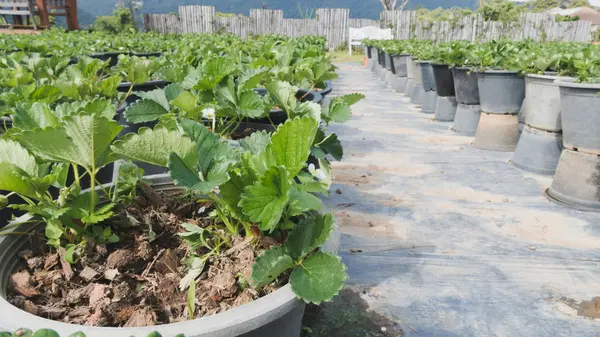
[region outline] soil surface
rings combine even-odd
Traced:
[[[186,305],[187,290],[180,291],[180,282],[187,272],[186,259],[193,254],[201,256],[209,252],[204,247],[191,251],[189,246],[177,234],[184,231],[179,224],[188,223],[205,228],[215,224],[215,219],[209,216],[211,209],[210,203],[200,202],[182,192],[168,194],[144,188],[142,194],[133,205],[121,209],[118,215],[106,222],[120,238],[119,243],[105,244],[88,242],[76,264],[66,263],[64,249],[54,249],[45,244],[43,235],[37,234],[31,237],[31,243],[27,249],[18,253],[23,261],[11,277],[7,301],[20,308],[35,315],[67,323],[108,327],[139,327],[184,321],[191,318]],[[216,314],[244,304],[274,291],[287,282],[286,276],[260,291],[247,286],[254,260],[263,250],[279,243],[274,240],[251,240],[221,232],[231,242],[221,247],[221,254],[208,259],[196,283],[195,290],[195,311],[193,318]]]

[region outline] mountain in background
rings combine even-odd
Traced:
[[[380,0],[305,0],[301,2],[292,0],[226,0],[222,1],[208,0],[144,0],[143,13],[148,14],[158,14],[177,13],[179,5],[214,5],[218,12],[248,15],[251,8],[260,8],[264,1],[268,9],[283,9],[285,18],[301,18],[301,11],[310,13],[313,8],[350,8],[350,18],[361,18],[378,19],[382,8]],[[117,0],[79,0],[78,5],[80,25],[86,26],[92,23],[96,16],[111,15]],[[411,0],[406,9],[415,9],[421,7],[432,9],[440,7],[446,8],[457,7],[474,8],[478,0]]]

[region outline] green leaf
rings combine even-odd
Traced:
[[[192,280],[189,285],[186,302],[187,306],[188,315],[188,319],[193,319],[195,312],[195,301],[196,295],[195,284],[195,280]]]
[[[265,106],[263,98],[257,93],[252,90],[248,90],[241,93],[239,100],[239,110],[238,114],[243,117],[254,118],[258,118],[265,114]]]
[[[103,98],[98,98],[86,103],[83,111],[89,114],[97,114],[103,116],[111,121],[113,119],[116,113],[116,108],[114,104],[110,100]]]
[[[317,252],[302,262],[301,266],[295,268],[290,277],[290,281],[293,290],[297,296],[307,302],[318,304],[325,301],[329,301],[338,294],[343,287],[344,281],[348,278],[345,265],[340,260],[340,258],[329,253]]]
[[[201,173],[201,179],[205,182],[209,182],[215,186],[224,182],[227,180],[227,172],[229,168],[234,162],[234,153],[230,146],[226,143],[221,142],[221,139],[200,123],[189,119],[182,119],[180,123],[185,135],[186,135],[195,142],[197,148],[198,168]],[[191,168],[196,166],[187,166]]]
[[[253,133],[249,136],[239,141],[240,146],[245,150],[255,154],[261,153],[265,150],[271,139],[271,135],[265,131],[258,131]]]
[[[189,189],[194,189],[195,186],[201,182],[200,178],[196,169],[192,169],[187,166],[179,156],[175,153],[170,153],[169,160],[167,166],[169,170],[169,173],[175,184],[184,186]]]
[[[144,100],[149,100],[154,102],[162,106],[166,111],[170,111],[170,107],[168,99],[167,99],[165,91],[162,89],[156,89],[151,91],[145,92],[135,92],[135,94]]]
[[[198,108],[196,97],[195,95],[188,91],[183,91],[172,101],[172,105],[178,108],[182,111],[188,114],[195,113]]]
[[[349,94],[339,97],[346,105],[350,106],[355,104],[359,102],[360,100],[365,99],[365,95],[357,93],[352,93],[354,94]]]
[[[7,140],[0,138],[0,163],[7,163],[15,166],[19,168],[31,176],[38,176],[39,172],[39,168],[34,156],[31,155],[23,146],[16,142],[11,140]]]
[[[184,90],[182,87],[179,83],[172,83],[165,87],[164,90],[165,96],[167,101],[170,102],[176,98]]]
[[[295,95],[296,91],[289,82],[280,81],[276,81],[270,83],[266,85],[266,89],[275,103],[275,104],[286,111],[290,112],[295,106],[297,102]]]
[[[240,219],[244,221],[248,221],[248,217],[244,214],[242,209],[239,205],[241,198],[245,188],[248,184],[238,175],[235,173],[231,173],[228,181],[220,186],[220,192],[221,198],[226,204],[231,211]]]
[[[267,74],[266,69],[262,68],[251,68],[244,71],[239,77],[238,82],[239,90],[242,91],[251,90],[255,88]]]
[[[322,159],[328,154],[332,156],[335,160],[341,160],[343,156],[343,148],[336,134],[333,133],[322,139],[310,150],[317,158]],[[323,132],[319,129],[316,136],[319,137],[319,134]],[[321,152],[317,152],[316,149],[321,150]]]
[[[259,222],[261,230],[273,230],[279,222],[288,202],[291,188],[286,168],[282,166],[274,166],[266,172],[263,178],[258,182],[251,186],[246,187],[239,204],[242,208],[244,212],[252,221]]]
[[[86,337],[84,333],[82,332],[76,332],[70,335],[68,336],[71,337]]]
[[[6,332],[0,332],[0,337],[12,337],[13,335],[12,333]]]
[[[50,183],[44,184],[35,182],[32,178],[36,178],[40,173],[40,169],[37,164],[35,158],[21,145],[11,140],[0,139],[0,178],[0,190],[10,191],[33,198],[39,199],[38,194],[44,192]]]
[[[54,127],[59,125],[58,119],[47,104],[39,103],[35,102],[33,105],[23,104],[16,107],[15,112],[12,116],[13,126],[17,128],[23,129],[44,128],[48,126]]]
[[[295,265],[291,257],[285,253],[285,250],[281,247],[275,247],[264,252],[264,254],[256,259],[252,269],[252,274],[250,282],[255,288],[261,288],[267,285],[277,278],[282,273]]]
[[[57,101],[61,96],[61,92],[59,88],[54,86],[48,85],[43,85],[38,87],[31,93],[30,98],[33,101],[44,103],[52,103]]]
[[[159,333],[155,331],[153,332],[152,332],[146,337],[161,337],[163,336]]]
[[[284,124],[279,126],[276,132],[273,134],[269,148],[274,157],[276,164],[285,166],[292,177],[296,175],[305,165],[310,153],[310,149],[314,141],[316,135],[316,131],[318,127],[316,120],[308,116],[303,117],[298,117],[291,120],[287,120]]]
[[[194,87],[195,89],[204,90],[208,90],[213,91],[218,84],[226,77],[232,73],[237,69],[231,59],[224,57],[213,57],[207,61],[204,65],[200,76],[198,81]]]
[[[24,131],[18,138],[20,142],[32,152],[41,158],[52,161],[75,163],[91,171],[92,167],[99,168],[109,162],[108,153],[110,144],[123,128],[118,123],[97,115],[76,115],[65,117],[61,128],[49,128]]]
[[[299,215],[308,211],[315,210],[320,210],[323,204],[321,199],[312,194],[296,188],[292,188],[292,191],[290,195],[289,208],[290,215],[294,216]]]
[[[325,244],[334,228],[334,219],[332,214],[325,214],[307,218],[299,222],[290,234],[286,243],[287,252],[296,260],[303,258],[309,253]]]
[[[143,127],[138,132],[138,134],[131,133],[117,141],[111,146],[112,151],[123,159],[127,159],[144,162],[155,165],[166,167],[168,163],[170,154],[175,152],[185,162],[188,167],[193,167],[197,160],[196,147],[194,142],[177,131],[170,131],[165,128],[155,128],[154,130]]]
[[[125,110],[124,115],[127,121],[131,123],[141,123],[145,122],[154,121],[158,119],[169,112],[169,110],[166,110],[163,106],[156,102],[151,100],[145,99],[140,100],[132,104]]]

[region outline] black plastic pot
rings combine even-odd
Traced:
[[[367,55],[370,60],[372,57],[372,52],[373,48],[374,47],[370,46],[365,47],[367,48]]]
[[[12,120],[10,116],[4,116],[0,117],[0,135],[4,133],[7,130],[12,127]]]
[[[117,65],[119,55],[126,55],[142,57],[158,57],[162,55],[162,52],[146,53],[139,53],[117,52],[105,52],[103,53],[96,53],[89,55],[92,58],[99,59],[105,61],[110,61],[108,66],[112,67]]]
[[[455,93],[458,104],[475,105],[480,104],[479,90],[478,86],[478,82],[476,72],[472,71],[468,68],[453,68],[452,70],[454,81]]]
[[[322,88],[322,90],[316,92],[319,94],[324,98],[331,93],[333,88],[332,83],[331,81],[325,81],[325,88]]]
[[[162,80],[152,80],[147,82],[139,84],[134,84],[132,89],[132,93],[137,91],[138,92],[148,92],[157,89],[162,89],[172,83]],[[121,82],[116,91],[126,93],[131,89],[131,82]],[[131,94],[126,101],[129,105],[141,98],[135,94]]]
[[[454,79],[452,72],[448,65],[440,64],[432,64],[436,87],[437,95],[441,97],[450,97],[455,96],[455,92]]]
[[[274,109],[269,112],[269,118],[253,119],[247,121],[256,124],[266,124],[271,125],[271,121],[275,125],[283,124],[287,119],[287,114],[283,110],[279,109]],[[299,90],[296,94],[296,98],[301,100],[301,102],[305,102],[312,101],[320,104],[323,102],[323,98],[322,94],[318,92],[312,91],[307,95],[305,90]],[[267,94],[266,89],[260,88],[253,89],[258,93],[263,96]]]

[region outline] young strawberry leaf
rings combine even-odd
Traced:
[[[301,263],[292,273],[290,277],[290,281],[293,290],[297,296],[306,302],[311,302],[318,305],[322,302],[329,301],[338,294],[343,287],[344,281],[348,278],[345,265],[341,262],[339,257],[333,255],[328,253],[316,252]]]
[[[111,146],[113,152],[123,159],[127,159],[144,162],[155,165],[166,167],[168,163],[170,154],[175,152],[185,162],[188,167],[193,167],[197,160],[197,153],[195,144],[187,137],[183,136],[177,131],[170,131],[165,128],[158,127],[153,130],[148,128],[141,128],[137,134],[131,133],[117,141]]]
[[[169,110],[165,109],[162,105],[152,100],[147,99],[139,100],[132,104],[125,110],[124,115],[127,121],[131,123],[140,123],[153,121],[157,120],[164,115],[169,113]]]
[[[312,194],[297,188],[293,187],[290,194],[289,208],[289,212],[291,216],[301,215],[306,212],[314,210],[321,210],[323,203],[321,199],[316,196]]]
[[[327,214],[325,215],[311,216],[299,222],[289,236],[285,246],[288,253],[296,260],[303,258],[309,253],[321,246],[328,240],[334,226],[333,214]]]
[[[30,130],[25,130],[18,138],[19,142],[41,158],[52,161],[65,162],[77,164],[89,171],[93,172],[115,159],[109,156],[109,146],[123,128],[118,123],[97,115],[81,115],[67,116],[63,119],[61,127]]]
[[[255,262],[252,269],[252,274],[250,282],[254,287],[259,288],[266,286],[278,277],[282,273],[293,266],[294,262],[290,256],[286,254],[284,249],[281,247],[275,247],[265,251],[263,255],[258,257]]]
[[[274,166],[267,171],[262,179],[254,184],[245,188],[239,204],[242,208],[245,214],[253,221],[260,222],[260,229],[267,231],[272,231],[278,224],[288,203],[291,188],[286,168],[283,166]]]
[[[276,165],[282,165],[286,167],[291,177],[293,177],[304,167],[309,155],[311,146],[313,144],[318,126],[316,120],[308,116],[303,117],[298,117],[287,121],[278,127],[277,131],[272,135],[271,143],[268,147],[268,151],[272,152]]]

